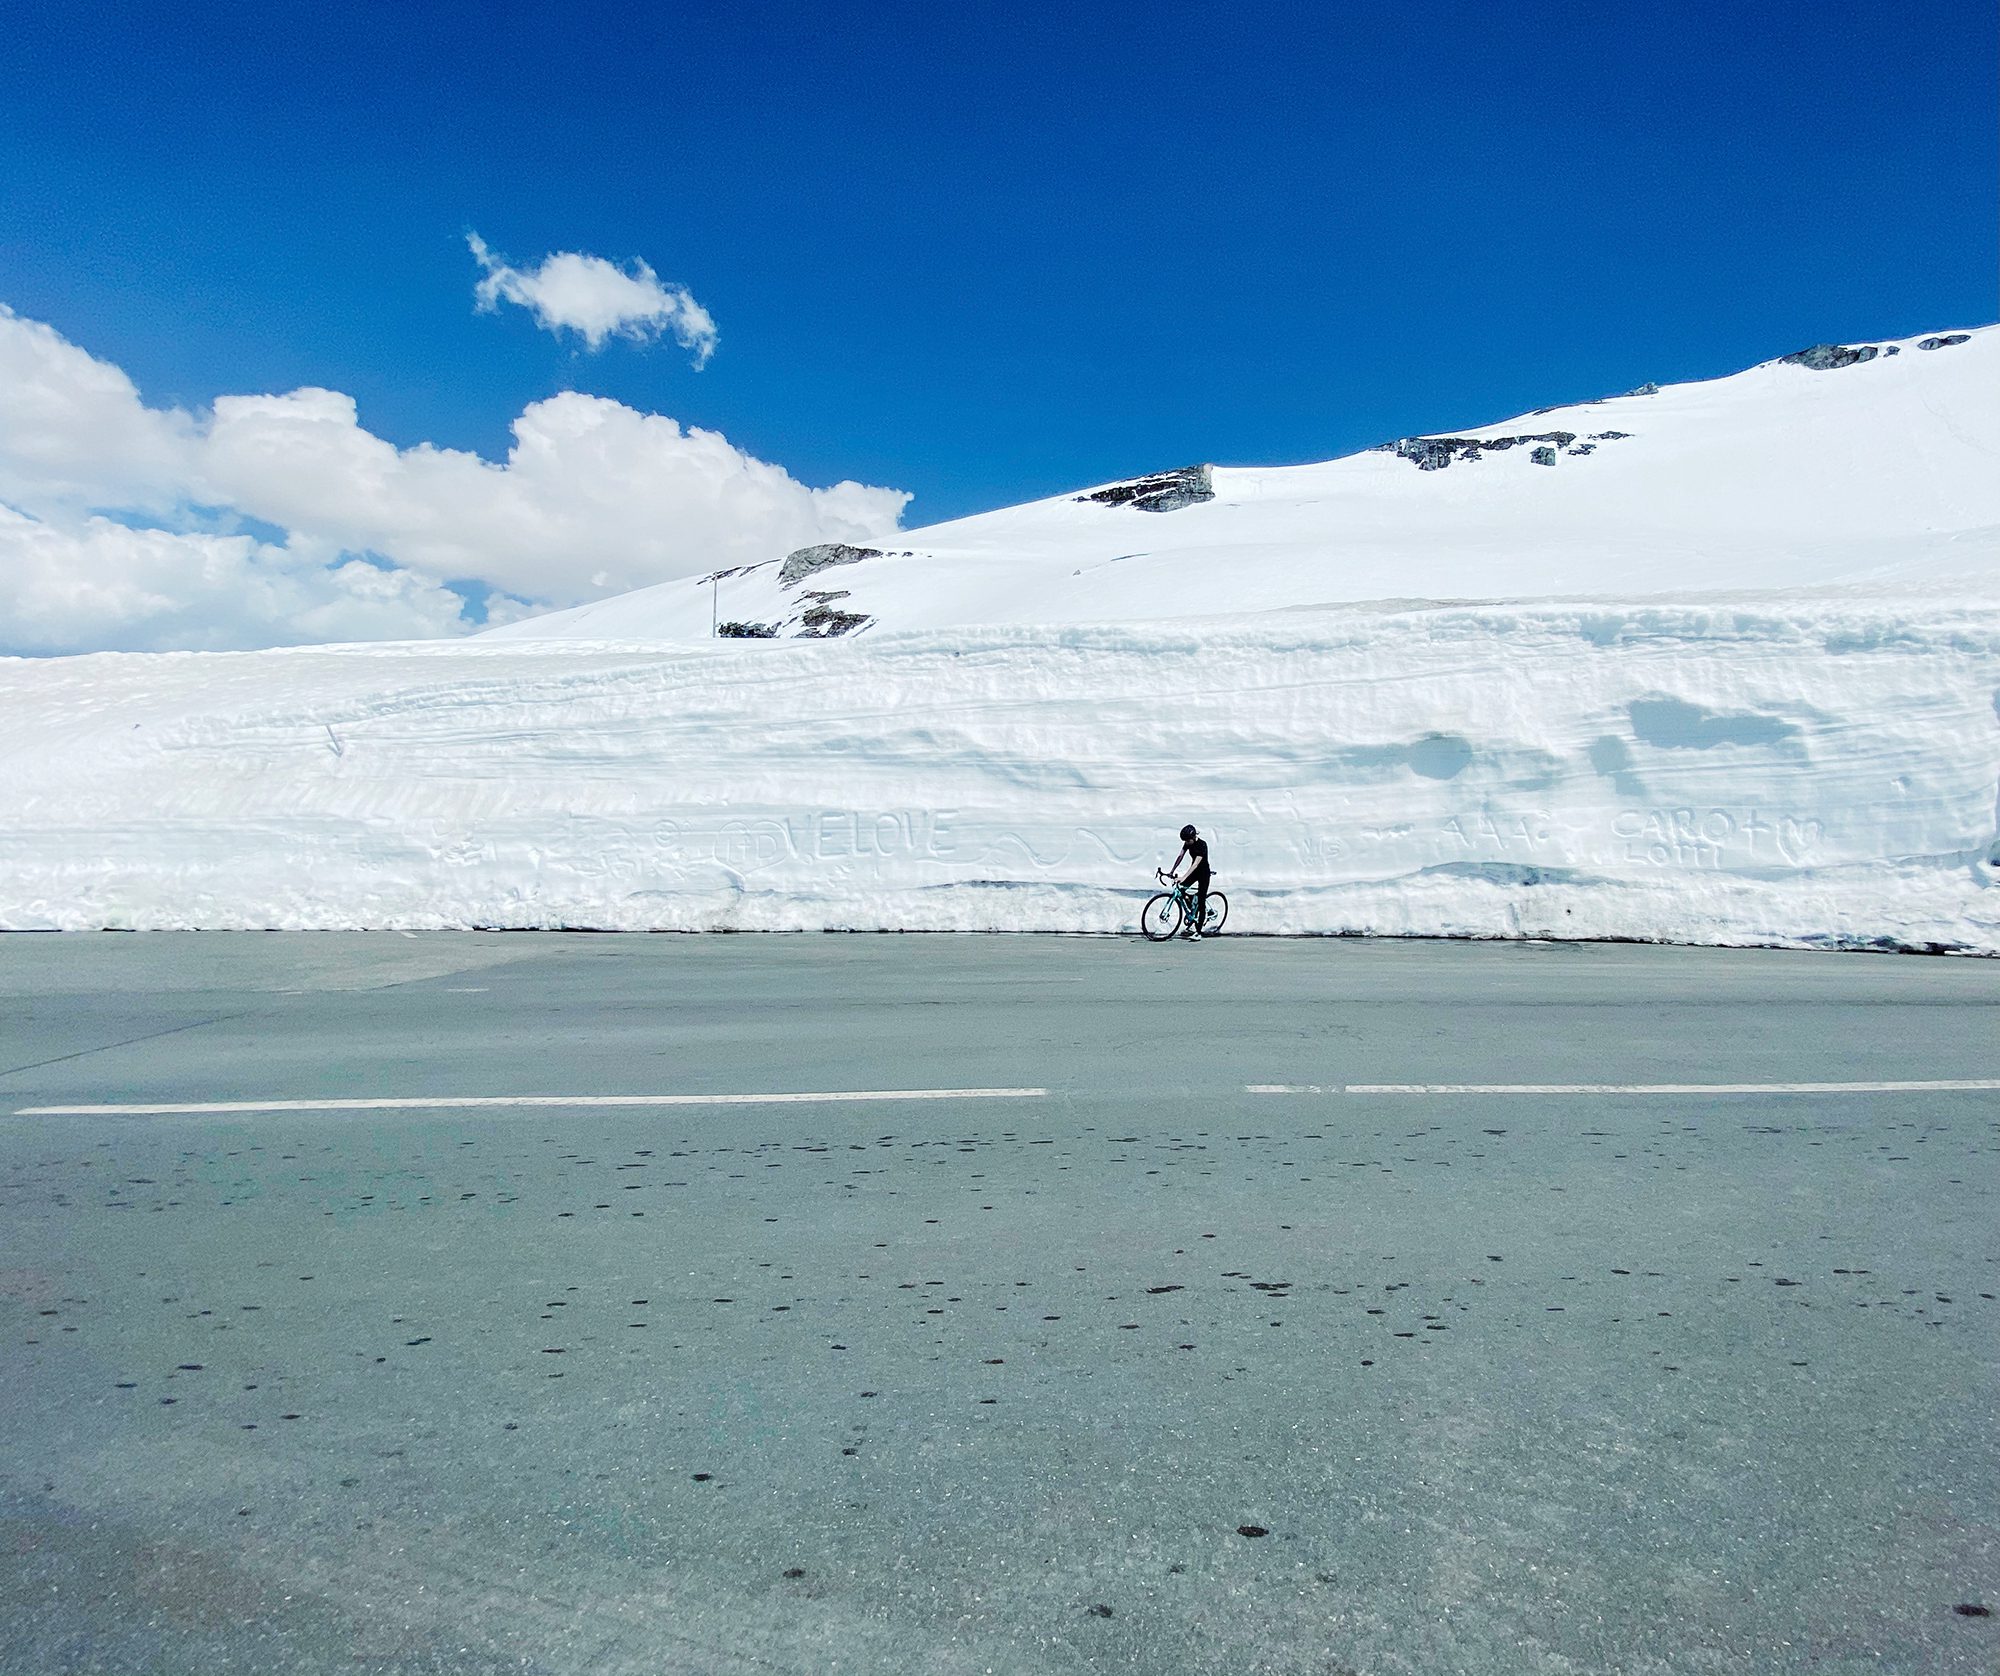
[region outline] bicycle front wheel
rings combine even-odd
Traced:
[[[1226,896],[1219,892],[1210,892],[1207,898],[1206,911],[1203,927],[1204,935],[1213,935],[1220,932],[1226,920],[1228,911],[1228,902]]]
[[[1141,930],[1148,939],[1156,941],[1169,939],[1179,930],[1182,922],[1183,910],[1177,897],[1169,893],[1157,893],[1145,903],[1140,918]]]

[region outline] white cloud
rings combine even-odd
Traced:
[[[0,302],[0,501],[33,509],[100,506],[153,512],[174,504],[185,481],[194,426],[185,414],[145,408],[133,383],[120,368],[91,356],[44,324],[22,318]]]
[[[897,527],[907,494],[848,482],[816,490],[736,448],[722,436],[603,398],[569,392],[532,404],[515,419],[505,461],[425,444],[402,449],[362,427],[352,397],[326,389],[219,397],[207,414],[149,408],[124,372],[0,305],[0,511],[15,509],[0,524],[0,648],[18,651],[289,643],[314,639],[449,635],[472,628],[445,582],[475,582],[497,591],[487,610],[491,622],[778,555],[814,541],[877,539]],[[266,527],[257,539],[235,532],[245,519]]]
[[[516,594],[568,605],[664,580],[771,557],[818,540],[866,540],[894,528],[907,496],[849,483],[817,491],[737,449],[721,436],[599,397],[567,392],[530,405],[516,420],[505,464],[426,445],[401,451],[360,427],[351,399],[328,391],[302,390],[284,396],[219,398],[201,456],[205,494],[334,551],[373,551],[436,576],[478,579]]]
[[[216,650],[340,641],[451,636],[466,631],[460,596],[411,571],[376,567],[355,559],[330,566],[246,536],[135,529],[98,516],[74,526],[43,522],[0,506],[0,655],[30,655],[112,650]]]
[[[696,366],[704,365],[717,347],[718,331],[713,318],[684,287],[663,285],[649,264],[635,258],[629,272],[602,258],[577,252],[551,253],[535,268],[519,270],[494,253],[475,231],[468,234],[468,246],[485,273],[475,289],[478,309],[491,313],[503,299],[530,309],[540,327],[558,335],[565,329],[579,333],[593,352],[614,335],[645,343],[670,330],[681,346],[693,352]]]

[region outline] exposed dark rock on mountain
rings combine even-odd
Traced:
[[[848,590],[814,591],[808,590],[803,597],[813,602],[798,618],[800,638],[829,638],[841,636],[871,623],[874,619],[867,614],[843,611],[833,606],[832,601],[849,597]]]
[[[1940,348],[1954,346],[1969,341],[1970,333],[1955,333],[1939,336],[1928,337],[1919,341],[1917,348],[1923,351],[1932,351]]]
[[[1214,499],[1211,467],[1202,464],[1151,475],[1109,486],[1075,498],[1080,502],[1122,505],[1149,512],[1167,512]]]
[[[763,623],[732,620],[720,623],[716,631],[718,638],[776,638],[780,626],[775,623]]]
[[[1387,451],[1416,464],[1421,471],[1442,470],[1456,461],[1476,461],[1486,452],[1503,452],[1517,446],[1546,443],[1549,447],[1536,449],[1531,456],[1539,464],[1554,465],[1554,449],[1567,448],[1576,441],[1575,433],[1555,431],[1546,433],[1485,439],[1458,437],[1408,437],[1380,445],[1373,451]]]
[[[1833,344],[1820,344],[1778,358],[1784,364],[1796,364],[1815,371],[1833,370],[1873,360],[1881,352],[1877,345],[1850,346]]]
[[[819,571],[833,566],[857,563],[865,559],[882,556],[880,550],[837,543],[828,543],[805,547],[790,553],[783,562],[778,579],[781,586],[790,586]]]
[[[1631,433],[1626,433],[1614,430],[1609,430],[1602,433],[1592,433],[1589,439],[1593,442],[1627,439]]]
[[[1437,470],[1447,468],[1462,450],[1468,450],[1470,458],[1476,458],[1479,445],[1469,439],[1444,437],[1440,438],[1404,438],[1377,446],[1374,451],[1389,451],[1418,465],[1420,470]]]

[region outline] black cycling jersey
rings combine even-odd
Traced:
[[[1206,840],[1198,836],[1185,841],[1184,848],[1194,867],[1198,870],[1206,871],[1209,866],[1209,848]]]

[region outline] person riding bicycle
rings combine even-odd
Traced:
[[[1169,872],[1174,881],[1192,888],[1195,896],[1195,908],[1184,935],[1195,940],[1201,940],[1201,926],[1206,922],[1208,892],[1211,874],[1208,845],[1191,823],[1179,829],[1182,848]],[[1188,868],[1184,877],[1181,872],[1182,861],[1187,860]]]

